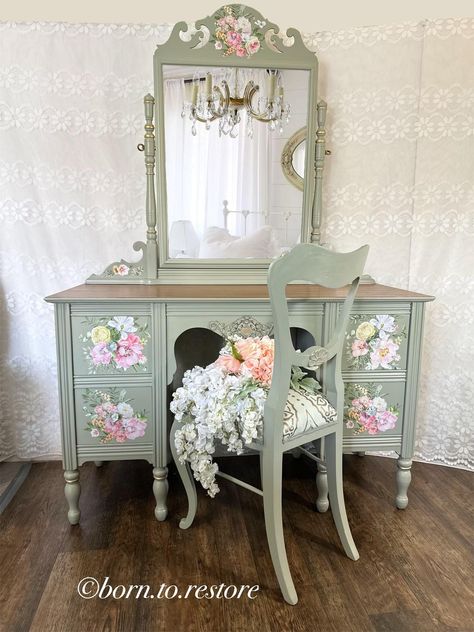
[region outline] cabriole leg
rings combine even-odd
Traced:
[[[397,461],[397,476],[396,474],[397,488],[396,505],[398,509],[405,509],[408,504],[408,498],[407,493],[411,480],[411,475],[412,459],[399,457]]]
[[[154,479],[153,486],[153,491],[156,501],[155,516],[158,521],[163,521],[166,519],[168,511],[166,502],[168,491],[168,482],[167,478],[168,472],[168,467],[154,467],[153,472]]]
[[[64,471],[64,478],[66,482],[65,489],[65,496],[67,500],[69,508],[68,511],[68,519],[71,525],[78,524],[80,519],[79,500],[81,490],[79,480],[79,471],[77,470],[68,470]]]

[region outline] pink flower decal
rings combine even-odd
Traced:
[[[89,330],[86,335],[81,337],[85,345],[83,349],[93,373],[103,369],[126,370],[132,368],[136,370],[138,367],[146,364],[147,359],[143,352],[145,344],[149,336],[146,326],[140,326],[132,316],[116,316],[112,318],[103,318],[87,322]]]
[[[129,333],[125,339],[119,340],[115,360],[117,365],[121,368],[126,369],[138,364],[142,364],[147,361],[142,352],[143,350],[143,345],[139,337],[133,333]]]
[[[144,436],[147,428],[147,417],[145,411],[139,413],[134,411],[128,400],[125,399],[126,391],[119,392],[115,387],[104,391],[86,389],[83,397],[85,405],[83,409],[88,421],[86,430],[90,432],[90,437],[99,439],[100,443],[107,443],[112,441],[122,443],[128,440],[133,440]]]
[[[402,340],[406,335],[405,327],[400,327],[397,317],[386,314],[379,314],[374,317],[366,320],[363,315],[354,315],[350,317],[354,328],[346,337],[347,341],[346,351],[349,357],[348,364],[349,368],[368,370],[391,370],[401,368],[397,365],[400,360],[399,350]]]
[[[236,9],[232,6],[226,6],[215,15],[215,29],[212,41],[217,50],[222,50],[224,56],[235,55],[238,57],[250,57],[259,51],[264,38],[264,33],[262,30],[265,25],[265,21],[261,20],[256,20],[252,14],[241,14],[241,10],[236,15]]]
[[[382,385],[377,386],[370,384],[365,386],[358,384],[348,384],[346,387],[346,400],[344,420],[346,428],[353,430],[357,434],[366,432],[369,434],[375,434],[395,428],[399,414],[398,406],[389,406],[386,400],[381,394]]]
[[[370,356],[370,358],[372,369],[382,368],[387,369],[391,368],[391,363],[400,359],[399,355],[397,353],[399,346],[389,338],[386,338],[379,338],[373,346],[373,350]]]
[[[352,356],[357,357],[368,354],[369,348],[366,341],[363,341],[357,339],[353,341],[351,349],[352,349]]]
[[[251,55],[256,53],[260,48],[260,42],[258,38],[256,37],[251,37],[247,43],[246,47],[249,54]]]
[[[241,35],[234,31],[229,31],[226,36],[226,41],[229,46],[235,46],[233,47],[240,45],[242,41],[242,39]]]
[[[96,366],[101,365],[109,365],[112,360],[112,354],[109,350],[106,343],[100,342],[94,346],[90,352],[90,356],[93,364]]]

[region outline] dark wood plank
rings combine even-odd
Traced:
[[[163,524],[154,520],[151,466],[144,462],[114,462],[97,469],[92,463],[82,467],[81,525],[71,528],[67,522],[60,463],[37,464],[0,520],[0,629],[7,631],[65,631],[172,632],[257,631],[386,632],[437,631],[464,632],[473,631],[474,609],[472,553],[473,527],[469,503],[474,477],[470,472],[415,463],[408,510],[398,512],[393,505],[395,460],[367,456],[363,458],[345,455],[345,489],[348,514],[361,557],[356,563],[344,557],[330,513],[318,514],[315,509],[314,463],[285,456],[284,511],[286,546],[300,602],[294,608],[282,601],[266,542],[261,498],[221,480],[221,493],[213,501],[200,489],[198,514],[194,526],[185,532],[178,528],[178,519],[186,510],[184,492],[175,470],[170,471],[170,518]],[[90,575],[113,585],[149,584],[155,593],[162,584],[175,584],[183,591],[190,584],[258,584],[261,588],[255,600],[157,599],[82,599],[76,591],[79,580]],[[219,460],[224,469],[258,486],[259,480],[258,461],[253,456]]]

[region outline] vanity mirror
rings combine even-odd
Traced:
[[[175,25],[167,42],[157,46],[154,56],[154,95],[145,96],[145,141],[143,146],[146,168],[146,208],[147,240],[133,245],[144,254],[139,262],[116,261],[103,274],[91,277],[88,282],[153,283],[264,283],[270,261],[301,241],[320,243],[321,191],[325,139],[324,120],[325,104],[317,102],[318,61],[314,53],[306,48],[298,31],[290,28],[286,34],[255,10],[242,5],[227,5],[192,26],[182,22]],[[290,163],[296,175],[285,179],[281,169],[282,152],[304,128],[307,145],[315,151],[304,151],[304,143],[295,144]]]
[[[289,138],[284,147],[281,156],[281,166],[284,174],[288,181],[299,190],[303,191],[304,179],[304,170],[306,150],[306,128],[302,127]]]

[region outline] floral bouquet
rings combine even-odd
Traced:
[[[348,429],[353,429],[357,433],[369,432],[367,434],[375,434],[395,428],[399,414],[399,409],[395,406],[388,407],[387,401],[381,396],[382,384],[375,387],[366,387],[356,384],[349,384],[346,388],[346,399],[349,403],[345,407],[345,424]]]
[[[216,361],[204,368],[196,367],[184,373],[183,385],[174,392],[170,408],[176,420],[182,422],[175,435],[175,444],[179,459],[182,463],[189,461],[195,478],[199,481],[213,498],[219,490],[215,478],[218,467],[212,460],[217,438],[230,451],[241,454],[244,446],[262,438],[264,405],[271,383],[274,360],[274,340],[266,337],[235,338],[227,342]],[[299,369],[293,369],[291,387],[298,391],[302,389],[314,392],[320,388],[315,380]]]
[[[88,420],[86,430],[90,431],[91,437],[100,439],[100,443],[107,443],[113,440],[119,443],[144,436],[147,424],[147,420],[145,411],[138,413],[134,412],[129,400],[125,399],[126,393],[123,389],[119,394],[116,389],[111,389],[107,392],[86,390],[83,396],[84,404],[83,409]]]
[[[402,339],[407,334],[401,329],[393,316],[382,313],[367,321],[361,322],[348,336],[348,351],[352,357],[351,368],[375,370],[380,368],[385,369],[396,369],[400,357],[398,353]],[[361,316],[353,315],[350,320],[358,320]]]
[[[216,29],[214,33],[214,45],[217,50],[223,50],[223,55],[227,56],[235,54],[239,57],[249,57],[254,54],[260,49],[263,39],[263,35],[260,29],[265,26],[264,20],[254,20],[253,15],[249,14],[236,15],[234,7],[230,6],[226,6],[215,15]]]
[[[116,316],[109,320],[105,318],[88,323],[92,326],[82,341],[89,344],[83,349],[87,359],[95,368],[108,367],[126,370],[131,367],[135,369],[140,365],[144,365],[147,361],[147,357],[143,354],[144,344],[148,337],[146,326],[140,328],[136,325],[133,316]]]

